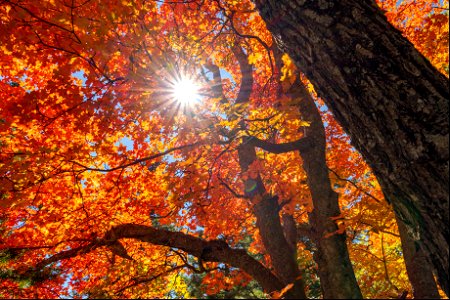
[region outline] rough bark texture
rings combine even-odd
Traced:
[[[352,143],[361,153],[373,170],[379,181],[386,197],[392,204],[397,214],[407,226],[411,236],[424,247],[437,271],[439,282],[447,295],[449,290],[448,211],[448,101],[449,97],[448,80],[433,67],[386,19],[373,0],[255,0],[256,5],[268,28],[277,39],[282,50],[289,54],[299,68],[311,81],[338,121],[352,138]]]
[[[399,218],[397,218],[397,222],[401,239],[404,259],[409,280],[413,289],[413,294],[415,299],[440,299],[440,297],[432,271],[433,269],[427,256],[417,243],[408,235],[407,228]]]
[[[285,237],[279,214],[278,198],[269,195],[266,191],[259,173],[255,178],[249,178],[244,181],[245,191],[245,195],[251,198],[254,203],[254,213],[257,220],[256,224],[262,239],[264,245],[272,261],[272,265],[277,276],[285,285],[293,283],[294,285],[285,296],[289,298],[294,298],[306,299],[302,280],[298,279],[300,275],[296,259],[296,247],[292,247]],[[233,50],[239,63],[241,71],[242,77],[239,93],[235,103],[240,104],[245,103],[249,101],[253,82],[252,69],[248,62],[248,59],[240,47]],[[244,137],[241,144],[238,148],[239,163],[242,172],[246,172],[249,168],[250,164],[257,160],[256,152],[254,146],[249,143],[252,137]],[[241,127],[245,127],[245,123],[241,123]]]

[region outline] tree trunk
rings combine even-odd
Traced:
[[[391,202],[397,214],[406,225],[411,236],[424,247],[437,271],[439,282],[447,295],[449,290],[448,211],[448,101],[449,97],[448,80],[431,65],[398,30],[389,23],[373,0],[320,0],[255,0],[256,5],[268,28],[277,39],[282,50],[289,54],[299,68],[311,81],[334,115],[352,139],[352,144],[359,150],[378,178],[386,198]]]
[[[308,186],[311,193],[314,209],[309,216],[311,231],[308,236],[313,239],[317,249],[314,258],[318,266],[318,272],[320,279],[323,297],[327,299],[361,299],[362,295],[356,280],[348,252],[345,233],[337,234],[338,227],[332,218],[340,215],[340,211],[337,193],[332,190],[325,156],[326,144],[325,129],[319,112],[311,95],[297,77],[295,82],[288,91],[289,96],[298,103],[300,113],[305,121],[310,122],[310,126],[304,128],[304,139],[309,139],[308,147],[298,147],[303,163],[303,168],[306,173]],[[282,70],[282,52],[275,46],[273,50],[276,65],[278,70]]]
[[[314,241],[318,249],[317,254],[318,271],[325,299],[361,299],[362,295],[356,280],[348,252],[345,232],[341,234],[336,233],[338,227],[332,218],[340,215],[340,211],[337,193],[332,190],[325,156],[326,142],[324,129],[320,114],[311,96],[301,82],[297,80],[291,88],[292,97],[300,99],[299,107],[305,121],[311,122],[310,126],[305,128],[305,136],[312,140],[311,147],[299,149],[303,162],[303,167],[307,175],[307,181],[311,194],[314,208],[310,216],[310,222],[313,232]],[[332,236],[326,237],[327,233]]]
[[[405,224],[397,217],[397,222],[401,239],[404,259],[409,280],[413,289],[413,294],[415,299],[440,299],[440,297],[432,271],[433,269],[427,256],[417,243],[409,236]]]
[[[294,298],[306,299],[303,283],[299,277],[301,274],[297,264],[296,246],[292,248],[285,236],[279,214],[278,197],[269,195],[266,190],[259,174],[254,178],[249,178],[244,181],[245,195],[250,198],[254,205],[254,213],[257,219],[256,224],[265,248],[270,256],[275,273],[285,285],[293,283],[294,285],[286,295],[286,297],[296,299]],[[238,96],[235,103],[242,104],[249,101],[253,83],[252,67],[248,64],[248,59],[241,47],[235,47],[233,51],[239,63],[242,75],[242,79]],[[255,147],[248,143],[251,137],[244,137],[241,144],[238,148],[239,163],[243,174],[247,171],[250,165],[257,160]],[[244,127],[244,121],[239,126]]]
[[[300,277],[301,273],[298,267],[296,259],[296,247],[292,247],[292,242],[286,238],[284,229],[281,224],[279,213],[279,208],[277,197],[272,197],[267,193],[259,173],[255,178],[248,178],[244,180],[245,196],[251,199],[254,205],[254,213],[257,219],[256,226],[258,230],[265,248],[271,259],[275,275],[278,277],[284,286],[293,283],[293,287],[284,295],[285,298],[300,299],[306,299],[303,282]],[[248,102],[252,91],[253,81],[252,67],[248,63],[248,58],[238,44],[233,50],[234,54],[238,61],[242,77],[238,96],[235,103],[240,104]],[[244,137],[238,149],[239,162],[242,174],[246,172],[251,164],[257,159],[255,148],[249,143],[250,137]],[[220,71],[218,67],[213,64],[207,64],[205,67],[209,69],[213,74],[213,79],[212,88],[215,95],[225,101],[227,101],[223,93]],[[238,125],[244,129],[245,123],[242,122]],[[232,119],[235,116],[228,116]]]
[[[294,286],[287,296],[294,298],[306,299],[302,280],[298,278],[301,274],[298,268],[296,257],[296,246],[294,249],[286,238],[280,221],[279,212],[278,197],[273,197],[268,195],[263,184],[261,177],[258,174],[256,178],[249,178],[244,181],[245,191],[245,195],[249,197],[254,204],[254,213],[257,219],[256,224],[264,246],[270,256],[275,273],[280,280],[286,285],[294,282]],[[245,142],[249,138],[244,138],[238,149],[239,162],[242,172],[246,172],[250,164],[257,160],[256,152],[253,146]]]

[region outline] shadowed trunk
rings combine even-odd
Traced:
[[[281,49],[289,54],[299,68],[314,85],[319,95],[325,101],[337,120],[351,137],[353,146],[359,150],[378,178],[386,198],[391,202],[399,218],[406,224],[409,234],[428,254],[438,275],[440,285],[447,294],[449,290],[448,211],[448,140],[448,80],[431,65],[389,22],[373,0],[324,0],[320,1],[306,0],[254,0],[257,7],[269,30],[275,35]]]
[[[413,289],[413,294],[415,299],[440,299],[440,297],[432,271],[433,269],[427,256],[417,243],[408,235],[406,227],[399,218],[396,217],[402,244],[403,255],[409,280]]]

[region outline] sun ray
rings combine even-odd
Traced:
[[[183,106],[190,106],[199,100],[200,95],[199,94],[199,88],[194,81],[188,78],[182,78],[174,83],[172,87],[172,95],[176,101],[177,101]]]

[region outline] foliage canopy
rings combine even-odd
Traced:
[[[272,37],[250,1],[191,1],[5,0],[0,2],[0,153],[0,298],[55,298],[60,296],[117,298],[188,297],[268,297],[281,297],[288,290],[273,283],[274,288],[268,291],[260,277],[274,278],[271,259],[263,242],[254,212],[254,206],[266,199],[256,197],[256,177],[260,177],[269,196],[276,197],[279,213],[292,216],[298,229],[295,246],[308,297],[319,297],[321,293],[314,259],[315,247],[302,228],[308,228],[308,215],[314,209],[303,163],[307,164],[297,150],[278,154],[256,147],[256,158],[244,169],[238,153],[249,137],[282,145],[301,140],[311,124],[298,108],[298,99],[288,93],[300,78],[316,102],[326,131],[326,158],[331,186],[339,195],[340,214],[333,217],[338,229],[329,235],[346,233],[350,257],[364,297],[388,297],[411,291],[404,264],[398,230],[392,209],[385,201],[376,179],[307,80],[300,75],[287,54],[277,55]],[[448,1],[389,1],[380,2],[389,18],[440,71],[448,75]],[[188,79],[198,86],[196,102],[182,103],[172,94],[177,82]],[[242,69],[242,55],[250,68]],[[236,100],[246,91],[246,102]],[[249,87],[247,80],[249,73],[252,80]]]

